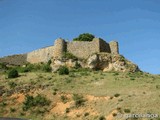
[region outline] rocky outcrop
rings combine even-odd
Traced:
[[[137,65],[131,62],[126,59],[121,55],[117,54],[118,55],[114,54],[104,53],[98,53],[100,54],[95,54],[90,56],[87,61],[87,67],[93,69],[97,69],[105,71],[119,71],[126,72],[126,71],[130,72],[134,72],[139,71],[139,69]]]
[[[126,59],[121,55],[117,54],[116,56],[116,54],[104,53],[98,53],[96,54],[90,55],[88,59],[84,60],[80,60],[66,59],[54,59],[52,62],[52,66],[51,64],[53,71],[57,71],[58,70],[60,66],[69,66],[67,67],[71,68],[75,67],[77,61],[83,68],[89,68],[95,70],[112,71],[129,72],[134,72],[139,71],[139,69],[137,65],[131,62]]]
[[[76,64],[76,61],[78,60],[71,59],[67,59],[61,58],[63,59],[52,59],[52,65],[51,63],[52,72],[56,72],[61,66],[66,66],[70,68],[74,68]]]

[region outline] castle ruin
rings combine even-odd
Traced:
[[[103,52],[114,54],[119,54],[119,51],[118,42],[114,41],[112,41],[109,43],[108,43],[100,38],[95,38],[91,41],[74,41],[68,42],[63,39],[59,38],[55,40],[54,45],[54,46],[47,47],[27,53],[27,61],[31,63],[33,63],[46,62],[52,58],[58,59],[62,58],[64,52],[68,52],[79,58],[84,59],[88,58],[88,57],[94,53],[98,53]]]

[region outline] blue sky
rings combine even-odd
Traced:
[[[124,55],[128,59],[139,65],[142,70],[155,74],[160,74],[160,63],[158,59],[160,59],[160,16],[160,0],[0,0],[0,56],[4,56],[9,55],[29,52],[38,48],[53,45],[55,39],[60,37],[71,40],[76,37],[81,33],[89,32],[95,35],[96,37],[100,37],[104,39],[108,42],[112,40],[118,40],[120,47],[120,53]]]

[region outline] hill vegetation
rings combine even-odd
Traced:
[[[14,117],[31,119],[36,120],[41,120],[39,119],[48,120],[86,120],[118,120],[118,114],[150,113],[155,114],[160,114],[159,108],[155,107],[160,105],[160,75],[153,75],[139,71],[134,73],[128,72],[121,72],[109,71],[111,72],[94,71],[90,69],[80,68],[76,68],[68,69],[66,67],[64,71],[68,70],[67,74],[59,74],[59,71],[54,73],[42,71],[44,69],[40,69],[44,64],[37,64],[33,65],[29,63],[25,68],[30,68],[28,72],[21,72],[16,68],[18,72],[19,76],[16,78],[7,78],[8,69],[5,73],[0,73],[0,79],[1,83],[0,88],[0,117]],[[155,120],[159,120],[159,118],[154,118]]]

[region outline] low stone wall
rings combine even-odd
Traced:
[[[51,47],[47,47],[33,51],[27,54],[27,62],[34,63],[44,62],[48,62],[48,60],[49,60],[53,57],[54,47],[55,46],[49,46]]]

